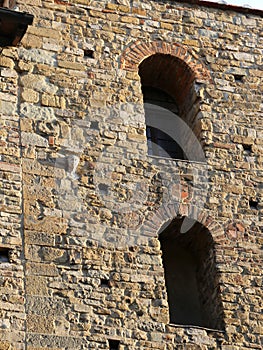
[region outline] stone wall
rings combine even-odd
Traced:
[[[17,2],[20,11],[26,11],[36,16],[20,46],[4,48],[0,56],[1,155],[0,166],[0,244],[1,296],[0,349],[53,350],[110,349],[109,340],[119,340],[119,350],[144,349],[215,349],[230,350],[261,349],[262,325],[262,259],[260,252],[262,245],[262,194],[260,188],[262,174],[262,16],[252,12],[248,14],[173,1],[95,1],[25,0]],[[224,330],[169,324],[169,313],[158,233],[175,217],[186,218],[186,226],[197,221],[209,230],[214,242],[218,286],[223,309]],[[199,102],[194,141],[203,146],[204,162],[148,158],[142,94],[138,68],[143,59],[156,53],[174,56],[185,69]],[[182,92],[187,80],[179,86]]]
[[[23,346],[25,339],[25,328],[24,324],[25,316],[24,262],[23,255],[23,244],[24,246],[22,227],[22,177],[20,139],[20,132],[18,107],[19,95],[18,73],[15,66],[15,52],[11,50],[3,50],[0,59],[0,84],[1,88],[0,95],[0,106],[1,110],[0,125],[0,143],[1,147],[0,170],[0,288],[1,292],[0,323],[0,349],[9,349],[9,344],[11,340],[19,346]]]

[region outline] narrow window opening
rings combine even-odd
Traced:
[[[9,249],[1,247],[0,250],[0,263],[10,262],[9,261]]]
[[[197,222],[193,224],[192,228],[187,233],[181,233],[181,226],[184,219],[174,219],[161,233],[159,237],[161,245],[165,279],[167,291],[170,320],[171,323],[180,325],[205,327],[215,329],[223,329],[223,312],[222,303],[218,293],[218,280],[215,261],[214,247],[213,240],[210,233],[204,226]]]
[[[84,57],[88,58],[92,58],[93,60],[94,56],[94,50],[88,49],[84,49]]]
[[[108,339],[109,347],[110,350],[119,350],[120,341],[118,340],[112,339]]]
[[[250,209],[257,210],[258,210],[258,206],[259,202],[256,200],[249,200],[249,203]]]
[[[195,74],[183,60],[168,54],[155,54],[146,58],[139,66],[139,72],[144,105],[148,154],[164,158],[170,158],[174,159],[204,161],[204,155],[200,141],[204,139],[200,114],[200,98],[197,94],[195,83],[196,79]]]

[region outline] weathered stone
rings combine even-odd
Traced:
[[[27,0],[19,2],[19,10],[33,13],[34,20],[19,46],[2,48],[0,62],[0,145],[1,151],[0,174],[0,350],[26,349],[31,350],[126,349],[159,350],[190,349],[261,349],[262,294],[261,221],[263,205],[260,185],[262,181],[262,32],[262,17],[259,11],[231,7],[227,5],[169,1],[133,2],[118,0],[111,3],[89,0]],[[184,246],[193,261],[198,293],[190,286],[182,296],[197,294],[202,310],[202,321],[175,321],[180,304],[172,304],[173,297],[168,286],[167,252],[161,239],[162,231],[168,228],[166,239],[172,237],[177,246],[167,243],[171,248],[171,261],[176,265],[178,246]],[[176,133],[184,155],[173,157],[147,153],[147,147],[152,144],[145,126],[148,117],[145,113],[143,100],[174,109],[170,119],[183,121],[184,128],[177,124],[165,130]],[[150,85],[169,94],[161,104],[152,91],[145,92]],[[192,278],[182,271],[180,284],[173,279],[174,293]],[[161,113],[158,130],[166,125]],[[190,264],[188,259],[183,265],[185,272]],[[198,149],[202,154],[201,159],[196,157]],[[174,267],[171,275],[179,275]],[[185,309],[189,303],[181,302]]]
[[[0,341],[0,350],[12,350],[12,347],[10,343],[6,341]]]
[[[21,135],[21,142],[22,146],[30,146],[47,147],[48,145],[48,140],[41,136],[34,133],[22,132]]]
[[[39,92],[38,94],[35,90],[24,88],[21,94],[22,100],[26,102],[33,103],[37,103],[39,100]]]
[[[28,276],[26,281],[27,285],[26,284],[27,292],[30,295],[48,295],[47,278],[39,276]]]
[[[29,314],[27,318],[27,322],[28,330],[29,332],[45,334],[49,334],[54,332],[53,320],[53,318],[51,317],[41,317],[43,316]]]
[[[0,66],[9,68],[13,69],[14,67],[14,62],[11,58],[7,57],[2,57],[1,55],[0,60]]]
[[[1,102],[0,100],[0,104],[1,112],[2,114],[8,116],[14,115],[16,110],[16,105],[15,103],[2,100]]]
[[[24,87],[35,90],[39,92],[46,92],[52,94],[56,93],[56,92],[58,88],[55,86],[47,82],[47,78],[45,76],[33,74],[26,74],[28,75],[24,75],[21,79],[21,83]]]

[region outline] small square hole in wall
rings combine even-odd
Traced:
[[[7,248],[1,248],[0,246],[0,264],[2,263],[9,262],[9,249]]]
[[[94,56],[94,50],[88,49],[84,49],[84,57],[88,58],[92,58],[93,60]]]
[[[119,340],[112,339],[108,339],[109,347],[110,350],[119,350],[120,342]]]
[[[258,208],[258,204],[259,204],[257,200],[249,200],[249,205],[251,210],[252,209],[257,210]]]
[[[242,145],[244,150],[245,151],[251,153],[252,151],[252,145],[250,144],[244,144]]]
[[[243,81],[244,75],[236,74],[234,76],[235,82],[238,82],[243,83]]]
[[[100,286],[103,287],[110,287],[110,280],[108,279],[101,279],[101,281]]]

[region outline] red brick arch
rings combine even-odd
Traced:
[[[146,236],[152,237],[156,237],[161,228],[165,224],[169,221],[171,221],[175,218],[179,218],[186,217],[194,220],[201,224],[209,230],[212,236],[214,241],[218,244],[223,241],[225,241],[225,228],[214,218],[210,214],[208,210],[195,207],[190,204],[186,205],[181,203],[172,203],[174,204],[163,205],[157,212],[152,214],[151,219],[147,218],[144,223],[142,228],[143,232]]]
[[[138,71],[139,64],[146,58],[155,54],[167,54],[177,58],[185,63],[187,67],[193,75],[195,80],[199,82],[211,82],[211,76],[209,70],[197,59],[193,53],[190,53],[188,49],[184,46],[180,44],[176,43],[169,43],[161,41],[157,41],[145,42],[139,40],[135,42],[125,49],[121,57],[120,62],[120,68],[124,70],[131,71]]]

